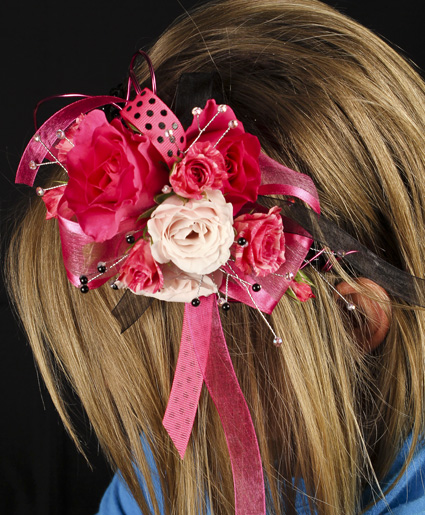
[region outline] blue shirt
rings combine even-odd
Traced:
[[[389,513],[396,515],[414,515],[425,514],[425,444],[421,443],[416,450],[414,457],[406,469],[396,486],[382,499],[364,514],[371,515],[381,515]],[[120,475],[116,474],[104,495],[97,515],[150,515],[153,511],[152,501],[149,497],[144,479],[139,473],[140,484],[150,509],[149,514],[143,514],[129,491]],[[411,438],[409,438],[397,456],[389,472],[380,485],[383,492],[393,483],[404,464],[409,451]],[[159,474],[151,450],[147,444],[142,440],[145,454],[149,465],[159,507],[161,514],[164,513],[164,502],[160,486]],[[305,495],[299,493],[296,500],[297,514],[302,515],[312,515]],[[363,496],[365,506],[372,498],[372,494],[369,488]]]

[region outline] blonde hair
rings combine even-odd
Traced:
[[[159,39],[150,52],[159,85],[159,96],[171,106],[179,75],[186,72],[219,71],[225,96],[247,131],[257,135],[265,152],[285,165],[311,176],[318,189],[323,213],[383,258],[417,276],[425,276],[425,219],[424,86],[415,71],[384,42],[357,23],[316,0],[226,0],[210,3],[179,19]],[[384,477],[408,433],[413,432],[413,448],[424,428],[424,381],[425,317],[423,311],[393,302],[391,328],[384,344],[371,354],[364,354],[354,340],[352,325],[323,277],[312,274],[316,299],[300,304],[285,296],[269,319],[284,340],[279,350],[271,344],[271,335],[254,309],[235,304],[222,322],[236,373],[251,411],[261,450],[271,512],[295,513],[295,498],[302,477],[311,507],[321,514],[355,513],[359,509],[364,486]],[[44,380],[67,429],[79,445],[62,391],[63,381],[68,381],[80,398],[102,446],[112,465],[119,469],[144,513],[149,511],[133,466],[141,471],[158,514],[151,474],[142,448],[141,435],[151,447],[157,465],[167,513],[205,513],[207,497],[215,514],[234,512],[232,473],[220,421],[211,400],[204,391],[185,460],[181,461],[161,423],[169,395],[179,347],[183,305],[157,302],[122,336],[111,312],[118,297],[107,285],[84,296],[67,281],[62,263],[60,242],[55,221],[44,222],[44,204],[35,200],[14,234],[9,251],[8,272],[10,290],[20,314]],[[328,280],[350,279],[338,266]],[[139,71],[142,82],[149,76],[144,66]]]

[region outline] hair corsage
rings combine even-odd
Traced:
[[[131,61],[127,100],[111,96],[87,97],[76,101],[55,114],[40,127],[24,152],[15,180],[32,186],[39,166],[55,163],[67,173],[67,181],[48,188],[36,187],[47,208],[46,218],[56,218],[59,226],[64,264],[69,280],[85,294],[109,281],[114,290],[127,290],[114,312],[125,330],[135,319],[126,320],[120,305],[138,302],[137,298],[185,303],[181,345],[173,384],[163,423],[183,459],[192,429],[202,385],[206,385],[220,415],[228,445],[234,478],[236,513],[243,514],[265,514],[265,490],[259,448],[250,414],[233,369],[222,328],[218,308],[230,310],[232,302],[241,302],[258,310],[273,335],[273,342],[277,347],[283,342],[263,313],[270,314],[285,292],[303,302],[314,296],[309,279],[302,270],[315,235],[322,244],[331,246],[337,240],[346,244],[347,257],[361,264],[362,246],[353,239],[344,239],[345,233],[325,222],[317,229],[320,206],[315,186],[309,177],[289,169],[262,153],[257,137],[247,132],[230,106],[208,99],[204,107],[192,106],[193,121],[186,130],[177,117],[157,95],[152,65],[144,52],[139,51]],[[141,89],[134,77],[133,66],[137,54],[146,57],[151,71],[152,89]],[[110,104],[120,108],[119,117],[109,121],[100,107]],[[135,87],[136,95],[130,100],[130,85]]]

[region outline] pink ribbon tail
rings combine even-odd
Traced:
[[[186,304],[180,353],[172,390],[164,421],[164,425],[175,443],[180,455],[184,454],[185,447],[189,438],[196,410],[192,411],[197,404],[200,392],[199,373],[205,382],[221,419],[228,447],[233,474],[235,497],[235,512],[239,515],[265,515],[265,495],[263,471],[259,448],[251,415],[235,374],[222,329],[215,294],[206,298],[202,296],[200,306],[196,307]],[[190,388],[185,387],[189,374],[193,379],[197,387],[193,389],[192,380]],[[193,355],[197,358],[196,363],[191,362]]]

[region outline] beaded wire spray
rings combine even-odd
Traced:
[[[113,312],[125,331],[150,305],[152,298],[185,303],[181,344],[174,380],[163,423],[183,459],[192,429],[202,385],[206,385],[219,413],[228,444],[234,480],[236,514],[265,514],[265,489],[259,448],[250,414],[233,369],[218,313],[218,306],[228,312],[232,302],[240,302],[257,309],[273,336],[276,347],[283,342],[263,313],[271,314],[285,292],[303,302],[312,297],[311,284],[302,270],[327,252],[338,260],[342,259],[392,293],[409,302],[423,305],[425,288],[424,281],[392,267],[323,217],[318,218],[320,206],[315,186],[309,177],[289,169],[262,154],[258,138],[246,132],[230,107],[208,99],[204,107],[192,108],[193,121],[186,131],[177,117],[156,94],[156,82],[152,64],[147,54],[139,50],[131,59],[126,99],[110,96],[60,95],[83,97],[53,115],[38,130],[23,153],[15,181],[32,186],[39,168],[47,164],[57,164],[68,176],[68,183],[35,190],[47,206],[47,217],[58,219],[64,265],[69,279],[83,294],[112,280],[111,288],[126,290]],[[140,89],[133,68],[139,54],[146,59],[151,75],[151,89]],[[119,110],[120,118],[109,123],[99,108],[110,103]],[[356,309],[324,278],[332,263],[329,258],[322,271],[312,267],[346,303],[348,310]],[[314,239],[322,247],[311,260],[306,258]],[[349,249],[344,252],[324,251],[325,247]],[[137,95],[130,100],[132,85]],[[280,200],[276,194],[291,200]]]

